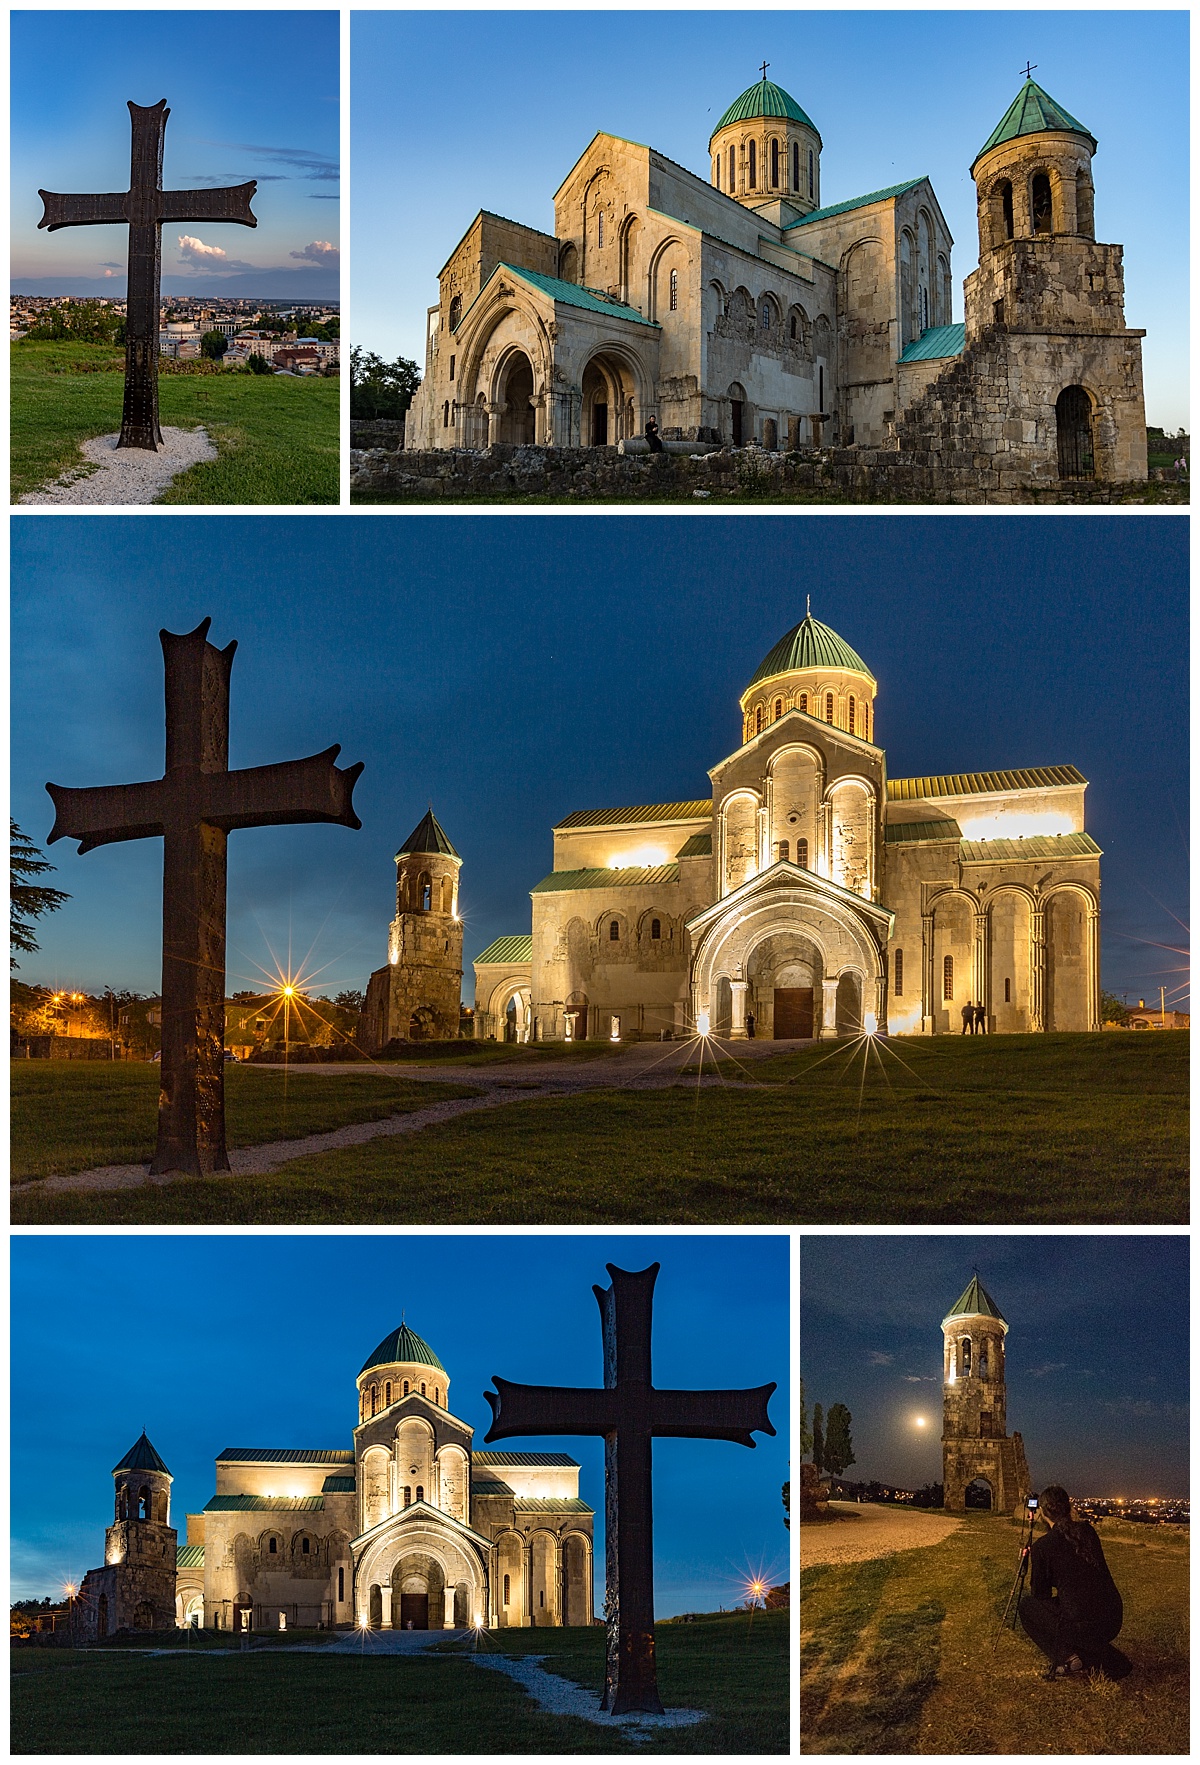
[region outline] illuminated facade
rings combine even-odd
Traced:
[[[943,1394],[943,1478],[945,1511],[958,1512],[981,1507],[1008,1514],[1019,1508],[1030,1490],[1030,1481],[1021,1434],[1007,1434],[1005,1364],[1005,1339],[1009,1326],[976,1275],[941,1323],[944,1341]]]
[[[396,912],[389,929],[388,964],[370,975],[360,1026],[360,1040],[369,1053],[381,1051],[390,1041],[447,1040],[459,1035],[463,933],[457,893],[462,861],[430,808],[396,854]]]
[[[106,1568],[89,1573],[77,1604],[77,1623],[86,1641],[131,1628],[156,1629],[189,1624],[224,1630],[363,1627],[433,1629],[586,1625],[593,1621],[592,1509],[579,1498],[579,1465],[563,1454],[474,1450],[472,1428],[448,1409],[449,1375],[430,1346],[402,1323],[369,1356],[356,1381],[357,1424],[351,1446],[326,1449],[229,1447],[216,1459],[216,1491],[202,1513],[188,1515],[185,1547],[167,1522],[170,1475],[144,1435],[117,1469],[117,1518],[106,1539]]]
[[[741,745],[710,770],[711,795],[692,801],[575,812],[553,829],[554,869],[532,889],[532,934],[500,938],[476,960],[476,1035],[504,1039],[654,1039],[704,1033],[786,1039],[856,1034],[886,1024],[892,1033],[960,1032],[964,1007],[982,1005],[988,1032],[1099,1029],[1099,848],[1084,828],[1085,779],[1072,765],[889,780],[876,728],[876,677],[844,640],[809,614],[769,652],[740,699]]]

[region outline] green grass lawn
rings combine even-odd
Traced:
[[[386,1139],[297,1161],[261,1177],[197,1179],[101,1194],[14,1197],[14,1220],[24,1223],[461,1223],[465,1224],[758,1223],[1184,1223],[1188,1218],[1187,1037],[1181,1032],[1139,1035],[937,1038],[894,1045],[907,1067],[869,1063],[860,1096],[860,1059],[849,1050],[781,1055],[718,1089],[604,1090],[561,1099],[534,1099],[463,1117],[404,1140]],[[254,1069],[236,1069],[231,1079],[259,1078]],[[59,1133],[42,1112],[44,1135]]]
[[[658,1627],[659,1678],[664,1704],[706,1710],[711,1720],[694,1727],[636,1735],[539,1712],[513,1680],[456,1658],[456,1647],[415,1658],[287,1653],[282,1647],[227,1654],[181,1648],[159,1658],[111,1647],[87,1650],[21,1649],[13,1652],[12,1750],[17,1753],[299,1753],[393,1754],[701,1752],[716,1753],[786,1752],[788,1745],[788,1614],[757,1614],[752,1631],[740,1616]],[[544,1666],[590,1688],[600,1687],[604,1634],[597,1629],[506,1633],[497,1653],[547,1655]]]
[[[156,1063],[14,1061],[11,1067],[12,1174],[16,1183],[59,1173],[148,1160],[154,1152],[160,1069]],[[226,1069],[227,1140],[230,1147],[250,1146],[326,1131],[351,1123],[407,1113],[443,1098],[474,1095],[471,1087],[440,1083],[433,1087],[355,1067],[332,1074],[237,1065]]]
[[[186,429],[203,425],[220,454],[216,461],[193,467],[175,479],[159,501],[175,504],[336,504],[339,496],[339,388],[337,379],[257,376],[229,372],[217,375],[161,374],[159,384],[161,423]],[[120,429],[124,355],[108,345],[26,342],[11,345],[11,494],[14,501],[83,462],[77,448],[82,440]]]
[[[1017,1566],[1019,1532],[1008,1519],[968,1515],[963,1527],[940,1544],[855,1564],[812,1567],[801,1574],[801,1749],[804,1753],[977,1755],[1186,1753],[1188,1749],[1188,1539],[1180,1530],[1101,1522],[1104,1550],[1124,1601],[1125,1624],[1117,1644],[1134,1662],[1134,1673],[1123,1682],[1044,1681],[1045,1660],[1023,1634],[1005,1631],[992,1647]]]

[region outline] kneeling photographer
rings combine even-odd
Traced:
[[[1020,1599],[1019,1614],[1023,1629],[1050,1661],[1048,1678],[1062,1678],[1096,1669],[1112,1680],[1122,1678],[1132,1670],[1130,1660],[1112,1645],[1123,1624],[1123,1602],[1107,1565],[1099,1536],[1089,1522],[1072,1518],[1070,1499],[1061,1486],[1049,1486],[1041,1494],[1041,1512],[1050,1529],[1030,1547],[1031,1592]]]

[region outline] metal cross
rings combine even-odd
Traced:
[[[768,62],[764,61],[761,65],[762,79],[765,84],[767,70],[770,64]]]
[[[766,1409],[776,1383],[746,1390],[656,1391],[651,1380],[651,1326],[653,1290],[659,1264],[630,1273],[608,1264],[611,1288],[593,1287],[600,1308],[604,1357],[604,1389],[525,1386],[494,1377],[496,1392],[485,1392],[494,1417],[485,1442],[530,1434],[602,1435],[605,1440],[605,1510],[607,1659],[602,1709],[615,1713],[638,1710],[661,1713],[655,1661],[652,1523],[652,1441],[655,1436],[724,1439],[752,1448],[754,1431],[775,1434]]]
[[[1028,62],[1024,70],[1024,75],[1027,81],[1031,78],[1031,74],[1039,64],[1028,64]]]
[[[206,640],[211,621],[206,619],[188,635],[160,631],[165,666],[166,762],[163,779],[138,784],[76,789],[46,784],[57,814],[48,844],[64,837],[80,839],[80,855],[108,843],[159,836],[164,840],[163,903],[162,1040],[157,1146],[150,1172],[201,1175],[228,1170],[224,1116],[224,1029],[227,835],[235,828],[326,822],[357,829],[362,825],[352,808],[352,793],[363,764],[337,769],[338,745],[305,759],[235,771],[228,769],[229,683],[236,642],[219,651]]]
[[[158,415],[158,349],[161,260],[161,228],[164,222],[216,221],[256,227],[257,221],[250,208],[257,180],[237,186],[202,190],[169,191],[161,189],[166,119],[170,113],[165,100],[149,108],[129,103],[132,136],[130,186],[128,192],[65,195],[39,190],[45,211],[37,226],[53,231],[63,227],[110,223],[129,224],[126,331],[126,362],[122,424],[117,446],[155,450],[163,444]]]

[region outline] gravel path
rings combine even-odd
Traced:
[[[801,1569],[821,1564],[836,1564],[863,1561],[906,1550],[937,1544],[959,1528],[962,1520],[906,1507],[830,1502],[829,1511],[836,1519],[803,1523],[800,1532]]]
[[[477,1666],[503,1672],[520,1684],[540,1709],[549,1713],[576,1717],[603,1727],[670,1728],[689,1726],[707,1720],[705,1712],[687,1709],[671,1709],[660,1715],[643,1712],[633,1712],[617,1715],[599,1710],[596,1692],[582,1687],[570,1680],[546,1671],[539,1663],[547,1657],[530,1656],[515,1658],[477,1653],[464,1658],[473,1659]]]
[[[90,438],[79,445],[85,460],[100,469],[80,477],[78,470],[69,470],[51,484],[20,497],[22,505],[141,505],[153,503],[177,475],[194,465],[215,460],[219,453],[202,427],[191,430],[163,427],[164,447],[157,452],[140,449],[117,449],[118,434]]]

